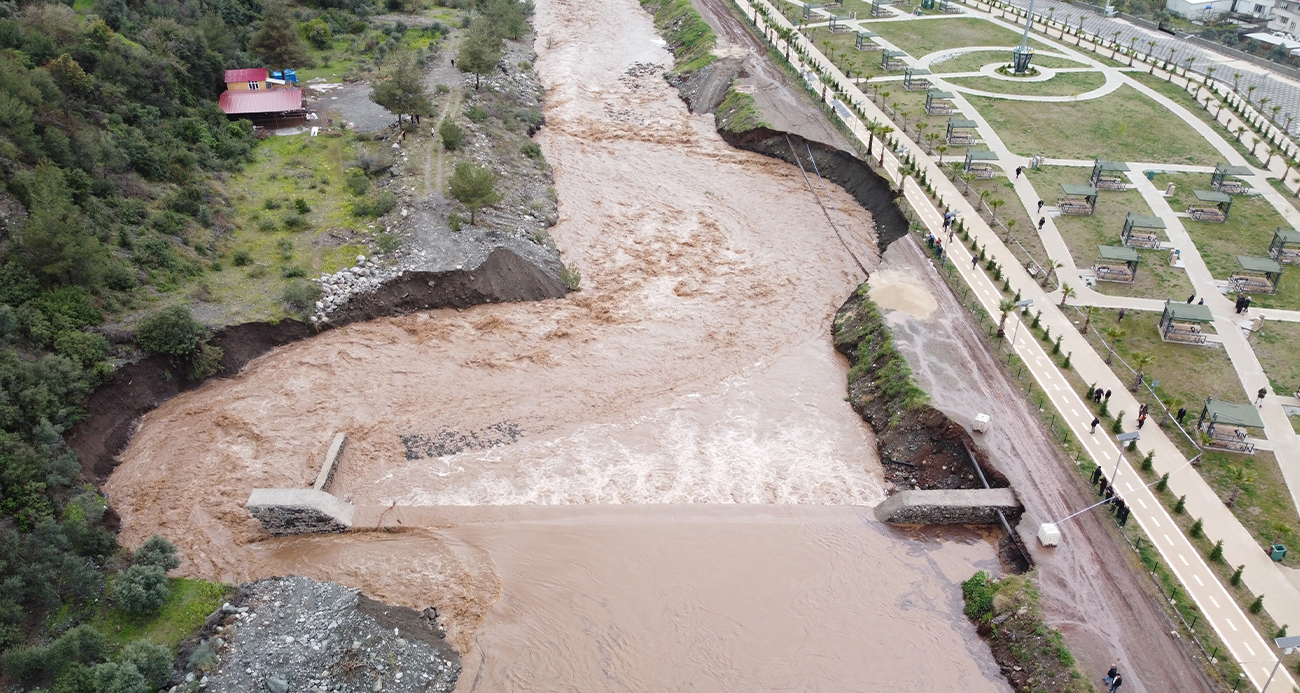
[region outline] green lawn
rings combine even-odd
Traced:
[[[1200,474],[1222,499],[1227,500],[1235,487],[1232,472],[1233,467],[1244,468],[1254,481],[1243,488],[1231,510],[1246,529],[1251,533],[1262,548],[1277,542],[1292,548],[1297,546],[1297,529],[1300,525],[1300,520],[1273,452],[1257,450],[1252,456],[1214,451],[1205,453],[1200,463]],[[1300,565],[1300,553],[1290,550],[1284,564],[1295,566]]]
[[[1162,401],[1175,403],[1197,413],[1207,396],[1240,403],[1247,401],[1247,396],[1225,351],[1220,347],[1164,342],[1158,332],[1159,312],[1128,311],[1123,322],[1117,322],[1117,311],[1109,309],[1096,309],[1092,325],[1102,330],[1118,326],[1125,331],[1117,349],[1118,356],[1133,364],[1133,353],[1142,352],[1151,354],[1155,359],[1144,370],[1148,380],[1161,382],[1156,389]],[[1131,384],[1135,379],[1132,372],[1116,359],[1112,362],[1112,369],[1120,379]],[[1107,354],[1090,330],[1087,337],[1101,355]],[[1131,422],[1136,412],[1127,412],[1126,419]]]
[[[1247,157],[1251,156],[1249,148],[1236,140],[1236,135],[1214,119],[1209,111],[1203,107],[1182,87],[1145,73],[1128,73],[1130,77],[1169,98],[1185,108],[1199,119],[1210,125],[1241,154]]]
[[[1020,43],[1020,35],[981,18],[945,16],[941,18],[907,21],[869,22],[862,25],[914,57],[919,58],[939,50],[972,46],[989,46],[1012,47]],[[1031,43],[1038,48],[1046,49],[1045,45],[1032,38]]]
[[[1076,265],[1082,268],[1090,267],[1098,257],[1098,245],[1121,245],[1120,233],[1127,213],[1153,214],[1138,191],[1101,191],[1095,214],[1087,216],[1059,216],[1054,222],[1070,250]],[[1139,250],[1142,260],[1134,283],[1097,282],[1096,291],[1109,295],[1181,300],[1193,291],[1184,271],[1168,267],[1166,251]],[[1064,183],[1085,183],[1090,170],[1079,167],[1060,167],[1046,166],[1036,170],[1026,169],[1026,174],[1047,205],[1054,205],[1063,194],[1060,185]]]
[[[936,73],[967,72],[977,71],[985,65],[990,64],[1010,64],[1010,53],[1003,49],[975,49],[970,52],[960,54],[931,65],[931,70]],[[1050,68],[1086,67],[1083,63],[1055,56],[1035,55],[1032,61],[1034,65]]]
[[[990,92],[1021,95],[1062,96],[1081,94],[1102,87],[1107,79],[1099,72],[1059,73],[1050,80],[1037,82],[1017,82],[982,76],[976,77],[951,78],[946,80],[955,86]]]
[[[1048,258],[1029,213],[1021,205],[1010,181],[1005,176],[998,176],[991,179],[979,179],[970,181],[969,185],[973,192],[966,193],[967,198],[975,202],[978,209],[979,193],[987,191],[990,199],[1000,199],[1005,203],[997,209],[997,219],[1008,225],[1013,239],[1023,246],[1023,250],[1007,240],[1007,245],[1011,247],[1021,264],[1027,262],[1026,252],[1040,264],[1045,262]],[[954,182],[959,190],[965,190],[965,184],[961,180]],[[989,221],[989,214],[983,213],[983,218]],[[1005,236],[1005,232],[998,228],[999,233]]]
[[[1300,324],[1290,322],[1266,321],[1264,327],[1251,338],[1254,350],[1275,392],[1280,395],[1291,395],[1300,389],[1300,353],[1296,349],[1296,345],[1300,343]]]
[[[1024,155],[1041,154],[1051,157],[1089,159],[1099,156],[1111,160],[1213,165],[1218,159],[1217,154],[1201,136],[1158,104],[1127,85],[1114,93],[1098,99],[1060,103],[1030,103],[983,97],[968,97],[970,101],[998,131],[1002,138],[1012,150]]]
[[[174,578],[169,580],[171,591],[160,612],[151,616],[133,616],[113,607],[104,606],[94,619],[92,624],[114,644],[121,646],[138,639],[146,639],[174,650],[182,641],[196,630],[212,612],[231,596],[234,590],[230,586],[190,578]]]

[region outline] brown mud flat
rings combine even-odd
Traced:
[[[535,301],[565,296],[567,288],[544,271],[507,249],[496,249],[478,268],[440,272],[409,272],[370,293],[356,296],[331,317],[333,327],[436,308],[463,308],[486,303]],[[205,381],[188,381],[176,376],[180,372],[168,357],[154,355],[121,368],[107,384],[95,390],[86,403],[86,418],[70,431],[69,444],[78,454],[85,476],[103,483],[116,465],[116,456],[128,445],[140,417],[180,393],[200,387]],[[223,350],[222,373],[217,378],[237,376],[249,362],[273,349],[318,334],[317,328],[298,320],[284,320],[277,323],[255,322],[230,326],[213,332],[212,343]]]

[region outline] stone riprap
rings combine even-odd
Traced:
[[[459,655],[444,639],[433,608],[421,612],[379,603],[360,594],[356,589],[300,577],[267,579],[242,586],[236,597],[209,618],[200,642],[193,643],[188,659],[194,663],[189,670],[178,674],[173,691],[202,690],[215,693],[286,692],[370,693],[375,690],[398,693],[448,693],[453,690],[461,668]]]
[[[270,534],[278,536],[308,533],[338,533],[348,531],[351,527],[355,506],[328,493],[314,489],[254,489],[245,506]]]
[[[999,522],[998,510],[1009,513],[1019,511],[1021,507],[1010,487],[990,489],[923,490],[900,491],[887,499],[875,508],[877,520],[895,524],[994,524]]]

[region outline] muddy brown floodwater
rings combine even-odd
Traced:
[[[884,496],[872,433],[845,403],[845,362],[831,349],[829,319],[862,277],[794,166],[728,147],[715,133],[710,116],[691,116],[659,73],[672,59],[635,0],[546,0],[537,5],[538,71],[548,86],[547,126],[538,138],[555,172],[561,218],[552,235],[583,274],[583,290],[563,300],[432,312],[349,326],[270,352],[235,376],[180,395],[147,415],[106,486],[129,546],[157,531],[180,545],[184,574],[229,581],[292,573],[351,584],[384,601],[419,608],[435,603],[469,666],[461,690],[623,690],[795,688],[805,690],[1006,690],[962,615],[956,581],[997,562],[987,541],[971,536],[915,543],[872,522],[864,509]],[[307,485],[336,429],[351,434],[331,491],[367,506],[440,506],[451,515],[405,532],[267,539],[243,507],[251,488]],[[853,232],[874,248],[871,220],[842,189],[830,192]]]

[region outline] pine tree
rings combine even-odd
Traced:
[[[471,211],[471,226],[476,222],[476,212],[481,208],[495,204],[501,200],[502,195],[495,190],[496,175],[488,168],[468,162],[461,162],[455,168],[450,183],[450,194]]]
[[[281,1],[266,4],[261,25],[251,38],[250,49],[272,68],[284,68],[305,64],[308,58],[307,47],[296,31],[296,23],[286,6]]]
[[[429,115],[433,109],[424,84],[424,71],[419,68],[414,55],[409,51],[402,51],[393,57],[380,80],[375,83],[369,96],[372,101],[398,116],[399,123],[404,115]]]
[[[456,65],[459,71],[476,74],[476,90],[480,87],[481,78],[495,70],[502,58],[504,43],[501,37],[495,32],[487,19],[482,16],[472,23],[461,43],[461,48],[456,60]]]

